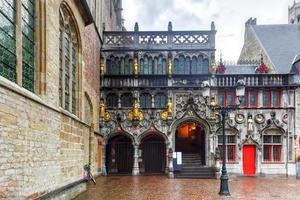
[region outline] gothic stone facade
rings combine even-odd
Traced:
[[[108,174],[117,173],[131,173],[135,175],[147,173],[159,172],[168,174],[173,177],[177,166],[173,166],[173,152],[191,153],[195,150],[200,154],[202,167],[217,169],[219,165],[219,151],[221,143],[220,117],[212,118],[214,114],[203,97],[201,87],[202,81],[209,81],[211,85],[211,94],[216,97],[219,104],[225,106],[236,102],[234,95],[234,87],[239,79],[243,79],[246,84],[246,94],[241,109],[230,113],[226,121],[227,154],[228,168],[229,173],[244,175],[295,175],[295,142],[298,136],[295,130],[295,86],[289,81],[293,78],[287,74],[256,74],[254,70],[252,74],[245,74],[240,66],[232,68],[236,73],[215,74],[215,27],[213,22],[210,30],[200,31],[173,31],[171,22],[167,31],[155,32],[149,32],[139,31],[136,23],[134,31],[122,32],[104,32],[104,43],[102,55],[104,62],[101,76],[100,131],[104,135],[103,158],[103,171]],[[250,155],[253,160],[249,167],[247,160]],[[191,141],[181,142],[189,136]],[[249,148],[253,150],[249,156]],[[185,133],[184,128],[189,128]],[[148,161],[150,156],[152,162]]]

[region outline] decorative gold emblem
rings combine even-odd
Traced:
[[[131,121],[135,120],[142,121],[144,118],[144,114],[143,112],[139,110],[139,106],[138,103],[137,98],[134,98],[133,108],[132,109],[128,114],[128,119]]]
[[[161,113],[161,119],[165,121],[169,118],[168,117],[172,115],[173,106],[172,105],[172,98],[170,97],[169,96],[167,106],[167,110]]]
[[[105,107],[104,102],[101,98],[99,108],[99,113],[101,119],[102,117],[105,121],[109,121],[111,120],[111,116],[109,112],[105,111]]]
[[[265,122],[265,118],[263,114],[257,114],[255,117],[255,122],[259,124],[261,124]]]
[[[134,75],[137,76],[138,74],[138,59],[136,58],[134,58]]]
[[[236,113],[235,120],[236,122],[240,124],[244,122],[245,120],[245,116],[243,114],[239,113],[237,115]]]
[[[217,109],[216,111],[217,105],[215,97],[211,97],[210,102],[211,110],[210,115],[210,119],[215,120],[216,120],[217,116],[216,118],[217,113]]]
[[[288,121],[288,114],[286,112],[282,117],[282,120],[286,125]]]

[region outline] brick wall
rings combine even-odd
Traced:
[[[45,73],[37,76],[45,76],[45,91],[34,94],[11,82],[0,76],[0,199],[32,199],[82,179],[83,167],[91,157],[93,173],[95,173],[98,159],[97,150],[97,139],[94,135],[94,131],[99,131],[98,118],[99,74],[100,42],[93,25],[85,27],[78,9],[72,0],[66,1],[76,21],[81,43],[81,51],[79,55],[79,75],[80,79],[78,91],[79,108],[77,117],[59,107],[59,12],[60,0],[41,1],[40,6],[46,8],[44,13],[40,14],[46,18],[39,17],[38,20],[45,20],[46,27],[41,28],[41,32],[45,34],[42,38],[37,38],[37,44],[40,43],[39,39],[43,38],[45,46],[41,51],[45,55],[44,60],[37,61],[45,66]],[[91,118],[88,123],[84,118],[84,95],[89,96],[89,102],[91,106]],[[80,186],[77,191],[81,191],[86,187]]]

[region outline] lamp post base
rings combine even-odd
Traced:
[[[230,193],[228,187],[228,177],[227,175],[223,175],[222,173],[220,180],[221,180],[220,189],[219,195],[222,196],[230,196]]]

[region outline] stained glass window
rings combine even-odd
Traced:
[[[22,81],[23,87],[31,91],[34,91],[34,59],[34,0],[22,0],[22,11],[21,9],[22,17],[22,52],[23,62]]]
[[[16,10],[15,3],[17,3],[13,0],[5,1],[7,0],[0,0],[0,75],[10,80],[15,82],[16,80],[16,40],[15,42],[16,36],[15,30],[16,20]]]
[[[206,74],[209,72],[209,60],[208,59],[204,59],[203,62],[202,68],[202,72]]]
[[[190,57],[186,57],[185,59],[184,74],[190,74],[190,63],[191,65],[190,61]]]
[[[60,104],[63,108],[75,114],[76,114],[77,102],[77,97],[78,93],[77,91],[78,83],[77,85],[78,79],[77,75],[78,73],[77,61],[78,53],[78,40],[77,33],[75,28],[75,24],[68,10],[62,4],[60,11],[60,46],[59,50],[60,54],[59,60],[60,66],[59,82]]]
[[[193,56],[192,58],[191,67],[191,73],[193,74],[197,74],[198,73],[197,66],[197,57]]]

